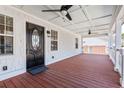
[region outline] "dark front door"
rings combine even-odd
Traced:
[[[30,23],[27,22],[26,25],[26,50],[27,64],[27,69],[37,66],[42,65],[44,65],[44,27],[43,27]]]

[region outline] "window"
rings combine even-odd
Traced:
[[[40,44],[39,45],[40,41],[40,37],[37,29],[34,29],[32,35],[32,45],[35,50],[37,50],[39,48]]]
[[[0,13],[0,55],[5,54],[13,54],[13,18],[8,16],[2,15]]]
[[[56,31],[51,30],[51,51],[55,51],[58,50],[58,32]]]
[[[75,38],[75,48],[78,49],[78,38]]]

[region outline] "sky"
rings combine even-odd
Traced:
[[[124,23],[122,26],[122,33],[124,33]]]

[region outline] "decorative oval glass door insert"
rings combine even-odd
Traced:
[[[32,45],[35,51],[36,50],[37,50],[39,46],[39,38],[40,40],[39,34],[37,29],[34,29],[32,35]]]

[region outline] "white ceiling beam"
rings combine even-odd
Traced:
[[[107,36],[106,38],[104,37],[99,37],[99,39],[106,41],[108,41],[108,40]]]
[[[106,36],[107,37],[109,35],[105,34],[98,34],[96,35],[81,35],[81,37],[86,38],[97,37]]]
[[[104,34],[109,32],[109,30],[107,29],[98,29],[100,30],[95,30],[92,32],[91,33],[91,34],[94,33]],[[88,33],[89,32],[85,30],[84,32],[76,32],[76,34],[82,34],[87,35]]]
[[[111,17],[113,15],[111,14],[107,15],[101,16],[100,17],[92,18],[92,22],[93,21],[104,18]],[[88,20],[84,20],[79,22],[73,23],[77,25],[80,24],[87,22],[88,22]],[[62,26],[65,27],[70,26],[70,24],[68,25]]]
[[[110,15],[99,16],[101,17],[92,18],[93,21],[100,19],[105,18],[112,16],[112,14],[108,14]],[[76,25],[81,24],[87,22],[88,22],[88,20],[84,20],[79,22],[73,23]],[[72,25],[70,24],[68,25],[63,26],[61,27],[66,27]]]
[[[109,15],[99,16],[101,17],[92,18],[93,21],[99,19],[106,18],[107,17],[111,17],[113,15],[111,14],[107,14]]]
[[[87,7],[82,7],[80,4],[80,7],[83,13],[88,20],[91,27],[94,28],[93,24],[92,23],[92,18],[90,18],[90,17],[86,8]],[[90,28],[89,27],[89,29],[90,29]]]
[[[83,29],[90,28],[90,26],[85,26],[87,27],[83,27],[74,29],[69,29],[72,31]],[[111,23],[106,23],[106,24],[94,25],[94,27],[97,27],[109,25]]]
[[[104,30],[109,31],[109,28],[103,28],[105,29],[100,29],[90,30],[95,32],[98,31],[96,32],[103,31]],[[84,33],[88,32],[86,29],[85,31],[75,32],[78,33]]]
[[[73,23],[76,25],[81,24],[87,22],[88,22],[88,20],[84,20],[79,22]],[[62,27],[67,27],[71,25],[70,23],[69,25],[66,25]]]

